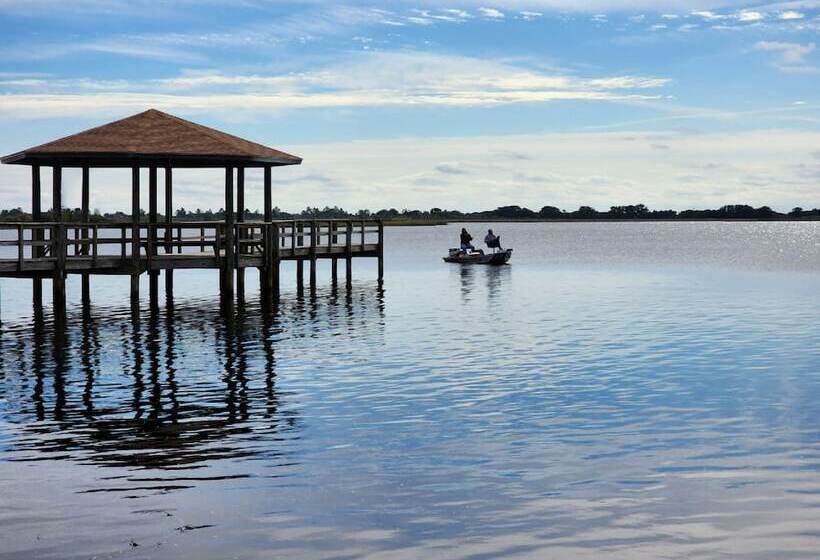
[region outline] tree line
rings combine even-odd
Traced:
[[[274,207],[271,214],[273,219],[362,219],[375,218],[398,221],[430,221],[434,222],[468,220],[629,220],[690,220],[694,219],[721,220],[732,219],[751,220],[800,219],[820,219],[820,208],[805,210],[799,206],[786,213],[780,213],[767,206],[756,207],[741,204],[725,205],[716,209],[652,210],[643,204],[612,206],[608,210],[600,211],[590,206],[581,206],[575,211],[562,210],[554,206],[544,206],[538,211],[516,205],[502,206],[492,210],[473,212],[435,208],[429,210],[383,209],[374,212],[366,209],[349,212],[337,206],[320,208],[308,207],[300,212],[290,213]],[[225,216],[224,209],[190,210],[182,208],[176,210],[173,220],[178,221],[208,221],[223,220]],[[132,215],[123,212],[103,213],[95,209],[89,218],[93,222],[129,222]],[[0,221],[5,222],[31,221],[31,215],[19,208],[0,210]],[[63,210],[63,221],[82,222],[82,213],[79,208]],[[246,209],[245,219],[251,221],[263,219],[263,214],[258,210]],[[43,212],[43,221],[52,221],[51,211]],[[148,220],[145,211],[141,210],[141,221]]]

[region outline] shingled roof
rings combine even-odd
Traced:
[[[135,165],[170,165],[176,167],[220,167],[228,165],[247,166],[286,165],[301,164],[301,158],[153,109],[72,135],[4,157],[0,161],[10,164],[112,167],[129,167]]]

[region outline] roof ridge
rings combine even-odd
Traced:
[[[203,125],[153,108],[145,112],[155,112],[161,115],[186,126],[187,127],[206,134],[210,137],[232,148],[239,148],[241,149],[241,144],[249,144],[263,149],[275,151],[285,155],[291,155],[260,143],[245,139],[238,136]],[[227,140],[236,141],[240,146],[235,143],[225,141]]]
[[[149,109],[149,111],[154,111],[160,115],[199,132],[204,133],[223,144],[227,144],[224,139],[224,136],[233,136],[207,126],[198,124],[188,120],[154,109]],[[232,146],[228,144],[229,147],[236,148],[236,146]]]

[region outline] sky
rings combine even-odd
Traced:
[[[701,208],[743,203],[789,211],[793,206],[820,207],[820,0],[753,2],[742,0],[560,0],[350,1],[341,3],[316,0],[0,0],[0,154],[8,154],[154,107],[301,156],[303,165],[274,169],[274,205],[288,211],[336,205],[349,209],[409,208],[478,210],[513,204],[539,209],[546,204],[572,210],[583,204],[605,211],[611,205],[644,203],[653,208]],[[175,203],[189,209],[223,206],[221,172],[179,170],[175,176]],[[91,206],[104,211],[130,208],[129,171],[93,170],[91,180]],[[25,166],[1,165],[0,208],[30,207],[30,170]],[[64,207],[79,207],[79,170],[65,171]],[[248,207],[261,207],[261,172],[248,171]],[[44,205],[50,204],[50,189],[43,188]]]

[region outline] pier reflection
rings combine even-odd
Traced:
[[[374,288],[337,292],[335,287],[330,294],[271,305],[258,302],[240,302],[231,314],[223,314],[217,301],[191,300],[158,308],[120,309],[85,307],[82,312],[68,314],[77,319],[62,324],[41,318],[25,325],[3,325],[0,347],[4,362],[0,386],[0,401],[8,430],[0,430],[0,447],[10,461],[70,460],[99,466],[169,470],[209,468],[220,461],[254,457],[266,459],[286,457],[300,432],[299,403],[279,388],[277,352],[299,338],[316,336],[323,330],[369,328],[383,323],[384,303],[381,291]]]

